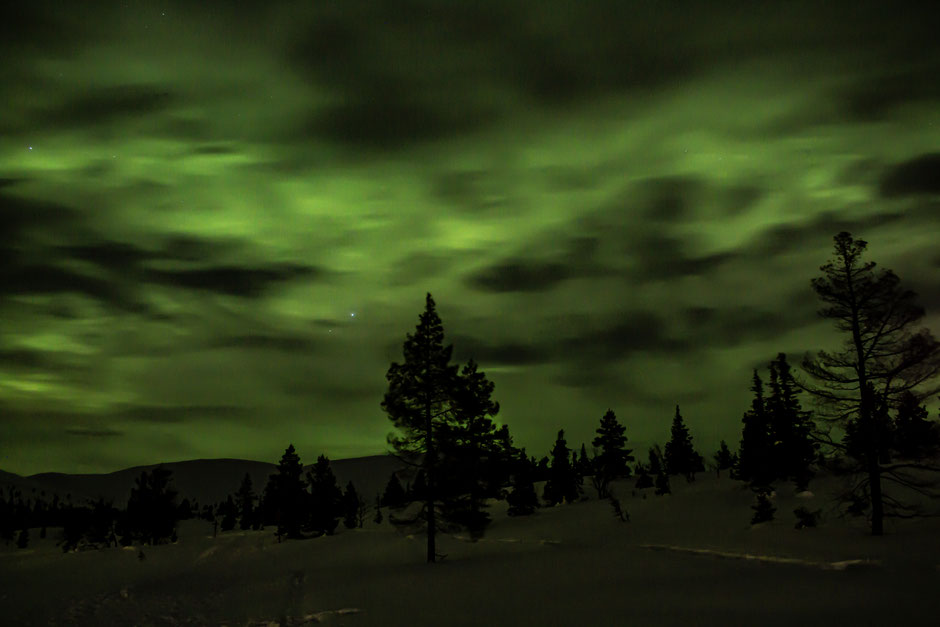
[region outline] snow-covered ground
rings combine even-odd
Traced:
[[[633,495],[632,480],[613,485],[632,521],[616,521],[608,502],[595,500],[540,510],[532,517],[508,518],[502,502],[492,508],[494,519],[485,539],[475,544],[460,536],[440,536],[439,551],[447,556],[440,564],[425,564],[425,537],[403,535],[385,522],[326,538],[277,544],[272,532],[230,532],[211,538],[211,525],[202,521],[184,521],[178,544],[144,548],[141,561],[135,548],[63,554],[54,544],[55,530],[42,542],[34,529],[29,550],[0,547],[0,623],[7,625],[224,625],[320,624],[358,626],[529,625],[678,625],[928,625],[940,623],[940,519],[889,522],[886,537],[869,537],[863,519],[838,519],[830,501],[837,483],[832,479],[813,482],[813,498],[797,498],[787,485],[776,495],[777,518],[772,522],[750,527],[752,494],[732,480],[701,474],[693,485],[673,477],[671,497]],[[819,528],[795,530],[792,510],[799,505],[823,509],[824,518]]]

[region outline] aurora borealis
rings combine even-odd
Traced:
[[[613,408],[636,448],[666,439],[676,402],[706,458],[723,438],[736,445],[752,370],[784,351],[796,367],[805,351],[836,347],[841,336],[815,313],[820,306],[808,282],[831,255],[833,235],[844,229],[869,243],[868,258],[895,271],[926,309],[925,326],[940,334],[940,54],[936,20],[916,3],[854,2],[667,2],[473,2],[352,0],[305,2],[31,2],[5,3],[0,26],[0,468],[12,472],[106,472],[133,465],[208,457],[235,457],[274,462],[292,441],[305,461],[382,453],[390,424],[380,408],[387,370],[432,292],[458,362],[473,356],[496,385],[494,396],[517,444],[541,457],[563,427],[572,446],[589,443],[606,408]]]

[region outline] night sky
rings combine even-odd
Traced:
[[[0,468],[13,472],[105,472],[135,465],[213,456],[276,461],[292,441],[305,461],[382,453],[391,424],[380,407],[388,371],[432,292],[458,364],[473,356],[494,383],[500,418],[530,454],[546,455],[559,428],[566,428],[570,445],[589,443],[604,411],[614,409],[637,448],[665,441],[677,402],[701,451],[709,456],[721,437],[737,445],[752,372],[783,351],[795,367],[805,351],[837,348],[842,337],[815,313],[821,305],[810,287],[841,229],[869,242],[868,258],[896,271],[927,311],[924,324],[940,335],[940,50],[937,21],[912,2],[633,2],[378,0],[291,2],[29,2],[3,3],[0,31]]]

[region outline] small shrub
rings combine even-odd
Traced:
[[[620,501],[612,494],[608,495],[608,500],[613,510],[615,517],[622,522],[629,522],[630,518],[628,512],[622,509]]]
[[[769,494],[767,490],[759,490],[757,493],[757,503],[751,507],[755,512],[751,520],[752,525],[773,520],[776,509],[773,505],[770,500]]]
[[[816,527],[822,510],[811,511],[803,505],[794,510],[797,520],[795,527],[796,529],[800,529],[808,527]]]

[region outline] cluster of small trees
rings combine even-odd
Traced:
[[[169,486],[171,472],[158,467],[152,473],[144,472],[137,479],[126,508],[122,510],[113,506],[112,502],[101,498],[78,504],[72,502],[70,494],[63,502],[56,493],[48,501],[44,492],[31,499],[24,499],[20,491],[8,489],[6,498],[0,498],[0,538],[7,542],[12,541],[15,533],[18,548],[26,548],[30,542],[29,528],[40,528],[39,539],[45,538],[49,527],[62,529],[57,543],[65,551],[83,548],[96,548],[137,543],[152,544],[176,541],[176,521],[188,516],[189,500],[178,506],[175,501],[176,493]]]
[[[775,481],[793,480],[799,490],[805,490],[813,474],[812,465],[816,460],[818,446],[811,437],[812,423],[810,412],[803,411],[798,396],[799,390],[795,383],[784,353],[779,353],[776,359],[770,363],[770,396],[764,399],[763,383],[758,373],[754,369],[752,389],[754,396],[751,407],[744,415],[741,442],[735,469],[737,477],[757,487],[768,486]]]
[[[250,478],[247,473],[235,498],[229,497],[227,508],[231,513],[222,526],[223,531],[233,528],[237,516],[243,529],[274,525],[278,539],[333,535],[340,521],[348,528],[361,527],[370,507],[359,494],[351,481],[347,484],[345,492],[340,489],[327,457],[321,454],[313,467],[304,474],[299,456],[291,443],[278,464],[277,472],[270,476],[259,503],[256,507]]]

